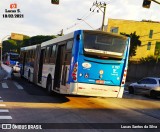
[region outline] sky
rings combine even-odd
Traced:
[[[64,34],[70,33],[75,30],[82,29],[87,29],[91,30],[101,28],[103,14],[100,10],[97,14],[97,9],[93,4],[96,0],[64,0],[60,0],[59,5],[55,5],[51,4],[51,0],[0,0],[0,40],[2,40],[8,35],[12,33],[16,33],[23,34],[30,36],[43,35],[58,35],[63,28]],[[160,21],[160,15],[159,13],[160,9],[160,5],[153,2],[151,3],[151,7],[148,9],[142,7],[143,0],[98,0],[96,2],[105,2],[107,5],[106,9],[105,22],[106,26],[109,18],[116,19],[120,19],[140,21],[144,19],[147,20]],[[6,14],[14,14],[12,15],[21,14],[25,17],[22,18],[5,18],[2,16]],[[16,13],[6,13],[6,10],[11,10],[10,5],[16,3],[17,7],[13,6],[12,10],[16,10]],[[17,9],[19,9],[20,13],[17,12]],[[92,11],[89,11],[91,7]],[[80,20],[76,20],[79,18]]]

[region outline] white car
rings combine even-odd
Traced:
[[[14,72],[19,73],[20,71],[20,67],[18,61],[15,66],[14,64],[13,68],[12,66],[13,72],[14,74]]]
[[[154,77],[146,77],[148,78],[144,78],[137,82],[130,84],[128,88],[129,93],[132,94],[140,93],[145,95],[149,95],[150,97],[155,98],[159,96],[160,96],[160,78]]]

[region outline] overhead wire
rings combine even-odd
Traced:
[[[89,14],[87,10],[87,13],[84,13],[86,14],[81,17],[79,18],[81,19],[86,20],[94,13],[89,11],[90,12]],[[68,30],[80,24],[81,23],[82,23],[82,21],[80,22],[75,22],[75,23],[68,27],[63,30]],[[92,5],[92,7],[93,7],[93,6]],[[96,8],[95,7],[95,9],[96,9]],[[77,21],[77,20],[76,19],[76,21]]]
[[[86,20],[93,15],[94,15],[94,12],[92,11],[88,11],[81,17],[79,18],[85,20]],[[74,27],[80,24],[81,23],[83,22],[81,21],[82,22],[77,22],[77,20],[73,23],[75,24],[73,24],[70,26],[69,26],[63,30],[69,30]],[[107,3],[106,1],[107,5],[113,3],[109,0]],[[92,10],[97,10],[95,9],[99,7],[96,7]],[[94,6],[93,4],[91,8],[95,7]],[[105,2],[105,1],[104,0],[104,2]]]

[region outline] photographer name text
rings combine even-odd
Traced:
[[[17,4],[15,2],[14,4],[10,4],[10,9],[5,9],[5,13],[3,14],[2,15],[3,18],[24,18],[24,14],[22,14],[20,9],[17,8]]]

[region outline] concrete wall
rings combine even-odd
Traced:
[[[127,81],[136,81],[142,78],[147,77],[160,77],[160,63],[156,64],[129,64],[127,77]]]

